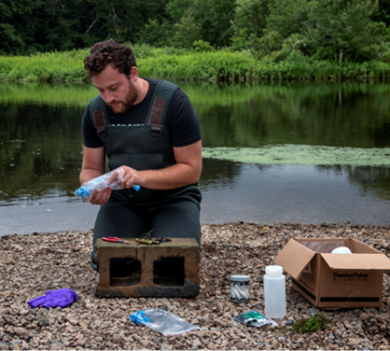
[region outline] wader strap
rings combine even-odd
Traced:
[[[156,97],[153,104],[152,110],[150,115],[149,124],[160,124],[161,122],[161,118],[164,110],[164,106],[166,102],[166,99],[158,97]]]
[[[152,97],[153,104],[149,108],[148,113],[146,117],[146,123],[151,125],[151,135],[157,135],[161,133],[161,125],[164,124],[167,109],[169,105],[170,100],[174,93],[179,87],[174,84],[164,80],[160,80],[155,89],[154,93]]]
[[[106,123],[104,114],[103,110],[98,111],[94,112],[93,113],[93,117],[94,123],[98,133],[104,132],[105,131]]]
[[[164,106],[166,102],[166,99],[158,97],[155,97],[149,120],[149,124],[151,124],[151,132],[156,135],[161,133],[161,120],[164,110]]]
[[[160,80],[157,84],[150,103],[147,115],[145,119],[145,124],[151,125],[151,132],[153,135],[157,135],[161,133],[161,125],[164,125],[167,109],[174,93],[179,87],[174,84],[164,80]],[[107,105],[99,94],[91,102],[89,106],[89,114],[93,121],[99,135],[104,135],[106,126],[109,125]]]
[[[93,120],[93,122],[96,128],[97,132],[100,136],[105,135],[105,129],[106,127],[109,123],[108,117],[107,106],[104,101],[100,95],[97,95],[91,102],[89,106],[89,114]]]

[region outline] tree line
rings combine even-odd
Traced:
[[[119,42],[147,44],[157,47],[173,47],[199,51],[212,51],[222,48],[245,52],[259,60],[274,62],[306,59],[327,60],[340,64],[346,62],[363,62],[372,60],[390,62],[390,0],[130,0],[37,0],[33,2],[26,0],[0,0],[0,55],[23,55],[51,51],[61,51],[91,47],[95,42],[113,38]]]

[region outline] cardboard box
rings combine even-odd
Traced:
[[[353,308],[368,307],[382,307],[383,281],[383,270],[390,270],[390,259],[383,253],[363,243],[351,238],[345,239],[339,238],[321,239],[293,238],[285,246],[275,260],[275,264],[282,266],[284,270],[292,276],[292,284],[294,288],[315,306],[325,309]],[[347,246],[353,254],[331,254],[332,249],[340,246]]]

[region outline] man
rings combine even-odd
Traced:
[[[104,42],[96,43],[84,61],[84,67],[100,94],[91,101],[84,114],[82,122],[83,144],[83,162],[79,180],[81,184],[106,173],[105,160],[108,156],[110,170],[120,167],[124,169],[124,190],[113,190],[109,188],[94,192],[91,203],[101,206],[95,223],[91,261],[92,266],[96,271],[98,267],[95,259],[95,240],[104,236],[135,237],[153,229],[153,236],[172,237],[194,237],[200,245],[200,210],[201,194],[197,186],[202,166],[202,148],[199,121],[186,94],[172,83],[139,77],[135,58],[131,49],[110,39]],[[134,184],[142,188],[137,192],[130,186]]]

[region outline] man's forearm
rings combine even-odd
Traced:
[[[173,148],[176,164],[163,169],[153,170],[138,171],[128,167],[124,167],[125,171],[124,179],[126,188],[129,188],[133,184],[139,185],[142,187],[155,190],[166,190],[178,188],[196,183],[199,180],[202,168],[202,148],[201,141],[195,142],[197,143],[182,147],[175,147]]]
[[[85,183],[94,178],[101,176],[104,173],[100,171],[93,169],[85,169],[81,171],[79,176],[80,184],[81,184]]]
[[[148,170],[139,172],[142,180],[142,184],[138,184],[144,187],[149,189],[158,190],[166,190],[178,188],[196,183],[198,182],[201,173],[201,169],[196,169],[190,165],[184,164],[176,164],[169,167],[163,169],[157,170]]]

